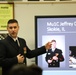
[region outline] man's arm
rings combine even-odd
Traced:
[[[59,54],[58,59],[60,62],[64,61],[64,57],[61,50],[60,50]]]
[[[43,46],[40,47],[33,50],[30,50],[26,44],[26,48],[27,54],[26,52],[26,57],[30,58],[35,57],[42,54],[46,53],[46,49],[47,50],[51,48],[51,43],[49,42],[47,43]]]

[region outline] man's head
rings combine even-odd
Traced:
[[[11,70],[9,75],[42,75],[42,69],[36,65],[27,66],[24,64],[17,64],[19,65],[15,65]]]
[[[56,40],[51,40],[52,48],[53,49],[57,48],[56,47]]]
[[[12,38],[16,38],[18,33],[19,28],[18,21],[14,19],[10,19],[7,23],[7,29],[9,34]]]

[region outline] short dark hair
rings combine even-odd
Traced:
[[[51,39],[51,42],[55,42],[57,41],[53,39],[52,41]]]
[[[9,75],[42,75],[42,69],[36,65],[33,65],[27,66],[24,64],[17,64],[19,65],[15,65],[10,71]]]
[[[18,25],[18,21],[15,19],[10,19],[7,23],[7,25],[13,23],[17,23]]]
[[[34,64],[31,65],[27,67],[33,71],[35,75],[42,75],[42,68]]]

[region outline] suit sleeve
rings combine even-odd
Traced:
[[[45,47],[43,45],[42,47],[32,50],[27,49],[26,57],[28,58],[32,58],[40,55],[45,53],[46,51]]]
[[[45,46],[41,46],[40,48],[32,49],[34,50],[29,49],[27,45],[26,46],[26,41],[25,43],[27,52],[26,55],[27,58],[32,58],[42,54],[46,53],[46,51]]]
[[[59,54],[58,59],[60,62],[63,61],[64,61],[64,57],[61,50],[60,50]]]

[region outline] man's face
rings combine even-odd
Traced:
[[[7,28],[7,29],[9,33],[12,38],[16,38],[18,33],[19,27],[20,26],[16,23],[12,23],[8,25]]]
[[[52,49],[56,48],[56,42],[52,42]]]

